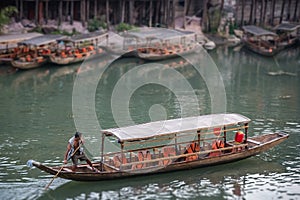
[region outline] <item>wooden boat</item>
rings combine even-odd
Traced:
[[[160,60],[172,58],[182,55],[190,53],[194,51],[196,47],[196,35],[194,32],[157,28],[143,28],[136,31],[127,32],[124,36],[125,37],[124,42],[124,48],[127,48],[129,53],[134,56],[147,60]],[[126,41],[130,41],[130,44],[126,43]],[[136,43],[133,42],[136,41]]]
[[[201,116],[184,118],[153,122],[120,128],[107,129],[102,131],[102,138],[99,161],[92,164],[100,171],[96,172],[92,171],[88,165],[79,165],[76,171],[72,171],[70,166],[47,166],[43,164],[32,160],[28,161],[29,166],[34,166],[48,173],[62,178],[80,181],[96,181],[143,175],[160,173],[209,166],[236,161],[256,155],[277,145],[287,139],[289,135],[283,132],[279,132],[268,134],[248,137],[248,131],[250,119],[244,116],[237,114],[213,114]],[[118,145],[119,149],[115,152],[106,153],[105,137],[110,141],[114,141],[113,145]],[[242,134],[241,130],[245,131]]]
[[[57,42],[58,46],[56,51],[49,57],[51,62],[60,65],[65,65],[73,63],[81,62],[87,59],[95,58],[96,56],[104,53],[103,49],[99,47],[99,44],[103,42],[108,39],[108,35],[107,33],[103,33],[95,32],[95,33],[76,35],[70,38],[62,39],[58,40]],[[63,47],[58,47],[61,46]]]
[[[274,29],[279,36],[277,43],[279,48],[282,49],[290,47],[294,45],[298,42],[299,38],[298,37],[298,33],[300,29],[300,25],[298,24],[282,23],[275,27]]]
[[[0,63],[3,62],[9,62],[17,55],[19,50],[18,48],[18,44],[19,42],[35,37],[43,35],[39,33],[25,33],[23,34],[17,34],[1,35],[0,38]]]
[[[44,64],[48,61],[48,58],[44,57],[38,57],[29,59],[31,60],[26,60],[26,57],[21,57],[17,59],[13,59],[11,62],[11,65],[16,68],[23,69],[30,69],[39,67]]]
[[[22,41],[23,42],[18,43],[18,48],[20,49],[18,54],[11,62],[12,66],[22,69],[29,69],[39,67],[48,61],[48,58],[55,49],[56,48],[57,40],[60,39],[64,38],[67,36],[57,35],[43,35],[26,40]]]
[[[161,60],[173,58],[177,57],[180,55],[184,55],[193,52],[196,47],[197,46],[193,44],[189,44],[184,46],[180,45],[176,45],[161,47],[156,48],[158,47],[152,48],[154,47],[146,48],[139,48],[137,52],[137,57],[141,58],[142,59],[154,61],[157,60]]]
[[[243,26],[244,36],[243,34],[242,43],[243,41],[245,47],[256,53],[266,56],[272,56],[279,52],[281,49],[279,48],[277,43],[278,39],[278,35],[275,33],[261,28],[253,25],[249,25],[247,26]]]

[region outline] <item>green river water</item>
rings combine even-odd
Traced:
[[[296,47],[286,50],[271,58],[266,58],[238,48],[219,47],[208,52],[212,60],[203,52],[190,59],[173,59],[148,63],[134,58],[120,58],[111,63],[108,56],[80,64],[61,67],[48,65],[37,69],[13,72],[9,66],[0,67],[0,179],[0,199],[152,199],[300,199],[300,48]],[[100,134],[99,129],[136,124],[159,120],[223,112],[240,113],[252,119],[249,136],[273,132],[279,130],[287,131],[290,135],[289,139],[272,149],[257,156],[233,163],[216,166],[170,173],[117,180],[96,182],[80,182],[64,180],[59,178],[55,179],[48,191],[43,190],[53,177],[35,168],[26,167],[27,160],[32,159],[51,165],[61,165],[68,140],[76,130],[84,131],[87,144],[86,148],[88,157],[98,157],[100,150],[99,144]],[[195,68],[193,59],[203,63]]]

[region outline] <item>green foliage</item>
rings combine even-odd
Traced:
[[[99,20],[95,18],[93,19],[88,21],[88,28],[87,26],[88,31],[93,32],[99,30],[100,27],[104,29],[108,28],[107,27],[107,25],[103,20]]]
[[[131,25],[126,23],[121,23],[117,25],[116,28],[117,31],[120,32],[129,30],[134,29],[134,26]]]
[[[18,13],[18,11],[16,7],[12,6],[7,6],[9,7],[2,8],[0,11],[0,29],[2,29],[2,28],[5,24],[9,23],[10,19],[10,18],[14,13]]]
[[[229,34],[232,35],[234,34],[234,29],[237,29],[238,28],[237,24],[230,21],[229,26]]]

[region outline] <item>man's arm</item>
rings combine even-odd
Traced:
[[[64,160],[64,164],[68,163],[67,162],[67,158],[68,154],[71,149],[71,145],[72,144],[68,143],[67,149],[65,153]]]

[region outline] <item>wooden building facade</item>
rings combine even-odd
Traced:
[[[53,19],[59,22],[68,21],[72,24],[74,20],[81,21],[84,25],[90,19],[95,18],[105,20],[107,24],[117,24],[123,22],[130,24],[153,26],[162,26],[167,27],[174,26],[175,17],[179,15],[185,15],[189,13],[195,13],[198,8],[202,1],[192,0],[4,0],[0,2],[0,8],[6,6],[11,5],[17,7],[19,12],[16,17],[17,20],[25,19],[34,20],[36,24],[47,24],[48,19]]]
[[[5,6],[12,5],[16,7],[19,11],[15,17],[17,21],[23,19],[28,19],[33,20],[38,25],[47,24],[48,20],[56,20],[60,23],[66,21],[72,24],[74,20],[83,22],[84,27],[90,19],[100,19],[106,22],[110,26],[124,22],[132,25],[143,26],[175,27],[175,19],[179,17],[183,17],[183,27],[185,27],[186,21],[186,16],[197,16],[201,21],[203,29],[209,31],[211,26],[217,27],[220,22],[220,16],[224,6],[224,2],[232,4],[235,8],[234,13],[235,22],[240,26],[247,24],[253,24],[261,26],[271,25],[272,26],[282,22],[282,21],[299,22],[300,14],[300,0],[0,0],[0,8]]]
[[[252,24],[258,25],[260,26],[271,25],[271,26],[282,23],[283,21],[294,22],[299,22],[300,18],[300,0],[236,0],[236,20],[239,25]]]

